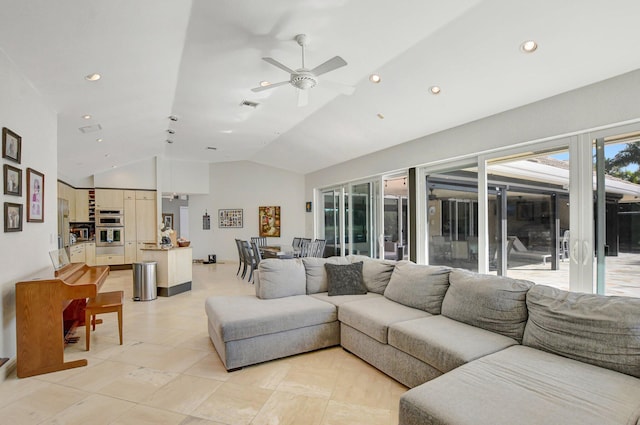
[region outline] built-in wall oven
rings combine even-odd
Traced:
[[[96,240],[95,242],[97,247],[114,246],[124,246],[124,227],[96,227]]]
[[[96,227],[124,227],[124,211],[119,209],[99,209],[96,214]]]

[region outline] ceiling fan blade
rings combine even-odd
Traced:
[[[309,92],[308,90],[304,90],[298,89],[298,101],[297,105],[298,107],[302,107],[307,105],[309,100]]]
[[[311,70],[314,75],[318,76],[336,69],[347,65],[347,62],[339,56],[336,56]]]
[[[355,91],[355,87],[340,83],[332,81],[324,80],[320,80],[319,86],[329,88],[337,91],[345,95],[352,95]]]
[[[289,74],[293,74],[296,72],[278,61],[272,58],[268,57],[263,57],[262,59],[267,62],[289,73]]]
[[[273,83],[265,86],[261,86],[257,87],[251,89],[251,91],[256,92],[261,92],[267,90],[290,83],[290,81],[281,81],[283,82]]]

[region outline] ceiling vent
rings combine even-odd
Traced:
[[[95,125],[90,125],[78,128],[83,133],[90,133],[98,131],[102,129],[101,125],[99,124],[93,124]]]
[[[259,103],[246,100],[244,100],[241,102],[241,106],[245,106],[253,108],[257,108],[258,105],[259,107]]]

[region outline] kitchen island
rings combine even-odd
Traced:
[[[168,297],[191,290],[192,282],[192,248],[188,247],[175,247],[168,249],[157,247],[152,248],[142,248],[143,261],[153,261],[157,262],[157,268],[156,272],[157,280],[157,292],[158,296]]]

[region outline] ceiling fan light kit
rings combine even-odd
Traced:
[[[261,83],[259,87],[251,89],[254,93],[272,89],[284,85],[289,84],[298,89],[298,106],[305,106],[308,102],[308,90],[318,85],[320,75],[327,73],[339,68],[347,65],[346,61],[337,55],[312,69],[305,68],[305,47],[309,42],[309,37],[305,34],[297,34],[295,40],[302,50],[302,64],[301,68],[294,70],[274,59],[269,57],[261,58],[272,65],[277,67],[290,74],[290,80],[276,83],[266,84]],[[352,94],[353,88],[349,86],[348,90],[342,90],[346,94]]]

